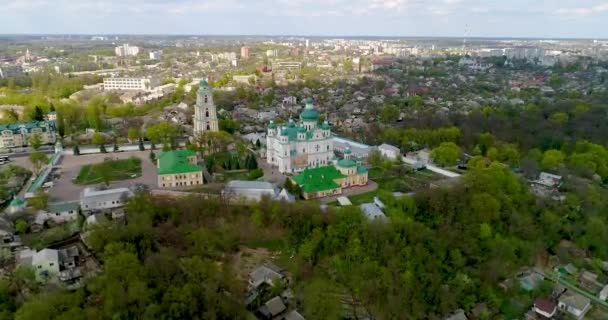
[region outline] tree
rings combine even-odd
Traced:
[[[28,204],[35,208],[36,209],[41,210],[46,209],[48,202],[49,195],[40,188],[35,192],[34,197],[28,199]]]
[[[28,228],[28,224],[26,220],[22,219],[17,219],[15,222],[15,232],[19,234],[25,234]]]
[[[101,144],[99,148],[100,149],[100,153],[107,153],[107,151],[104,144]]]
[[[142,138],[139,138],[138,142],[138,146],[140,151],[144,151],[145,149],[144,143]]]
[[[393,123],[397,121],[399,117],[399,109],[394,105],[384,105],[383,109],[381,110],[380,119],[381,122],[386,124]]]
[[[35,106],[35,110],[33,116],[32,115],[32,120],[37,121],[44,121],[44,113],[43,109],[39,106]]]
[[[98,132],[94,132],[96,133],[93,133],[91,140],[92,143],[96,145],[101,145],[105,143],[106,141],[106,139],[104,135]]]
[[[30,136],[28,140],[30,147],[35,151],[36,151],[41,147],[42,143],[42,138],[40,134],[39,133],[35,133],[31,135]]]
[[[150,161],[154,163],[156,162],[156,156],[154,152],[154,149],[151,149],[149,155]]]
[[[174,144],[176,138],[178,137],[180,129],[178,125],[172,124],[168,122],[161,122],[146,128],[146,135],[148,139],[155,143],[163,143],[163,149],[170,149],[176,147]]]
[[[334,294],[334,286],[326,281],[320,279],[316,279],[307,283],[306,287],[304,288],[303,303],[305,318],[316,319],[341,319],[342,317],[341,303],[338,299],[338,295]]]
[[[74,144],[73,149],[73,154],[77,156],[80,155],[80,152],[78,144]]]
[[[112,180],[113,174],[113,170],[114,170],[109,163],[110,162],[103,162],[95,166],[95,170],[98,175],[106,186],[109,187],[110,184]]]
[[[383,157],[380,151],[378,150],[372,150],[368,155],[368,161],[373,167],[377,167],[378,168],[382,166],[383,158]]]
[[[49,160],[48,156],[46,154],[36,151],[31,153],[30,152],[29,159],[32,164],[34,174],[37,176],[41,173],[43,167],[47,164],[48,164]]]
[[[119,147],[116,142],[115,142],[113,146],[113,152],[117,152],[119,151]]]
[[[128,129],[128,139],[132,142],[138,140],[140,137],[140,132],[139,128],[136,128],[132,127]]]
[[[432,150],[431,154],[431,158],[432,158],[434,162],[442,166],[451,166],[455,164],[458,160],[460,156],[461,152],[460,147],[452,142],[445,142],[440,144],[440,146]]]
[[[351,59],[346,59],[343,64],[344,71],[348,72],[352,72],[353,70],[353,63]]]
[[[548,150],[544,152],[541,163],[541,167],[546,170],[550,169],[554,170],[563,165],[565,159],[565,155],[561,151],[553,149],[552,150]]]

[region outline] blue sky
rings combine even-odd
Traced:
[[[8,33],[149,34],[231,34],[314,35],[441,36],[462,37],[467,29],[469,36],[491,37],[495,36],[516,37],[567,37],[608,38],[608,0],[366,0],[127,0],[0,0],[0,34]]]

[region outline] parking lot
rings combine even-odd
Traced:
[[[82,166],[88,164],[93,164],[103,162],[105,158],[118,159],[126,159],[133,156],[141,158],[142,175],[133,179],[112,182],[109,188],[128,187],[136,183],[148,185],[151,188],[157,188],[157,181],[156,166],[149,160],[149,151],[133,151],[126,152],[75,156],[66,154],[56,167],[59,174],[59,179],[53,181],[54,185],[49,191],[50,201],[65,201],[78,200],[80,193],[86,186],[75,185],[72,181],[72,178],[77,176]],[[11,163],[31,169],[31,165],[27,157],[16,157],[11,159]]]

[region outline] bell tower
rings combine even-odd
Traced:
[[[219,130],[216,107],[213,101],[213,93],[206,80],[201,80],[199,84],[199,89],[197,93],[197,99],[195,107],[195,114],[193,122],[194,126],[194,135],[196,136],[201,133],[209,131],[215,132]]]

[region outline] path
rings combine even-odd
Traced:
[[[460,177],[461,175],[457,173],[447,170],[438,167],[427,163],[426,166],[427,169],[436,173],[447,177],[452,178]],[[404,162],[411,165],[415,165],[417,161],[418,160],[414,159],[403,156],[402,158],[403,162]]]
[[[372,180],[368,180],[368,184],[366,186],[352,187],[343,189],[342,194],[322,198],[318,200],[322,204],[326,204],[337,200],[338,197],[345,197],[358,195],[375,191],[378,189],[378,184]]]

